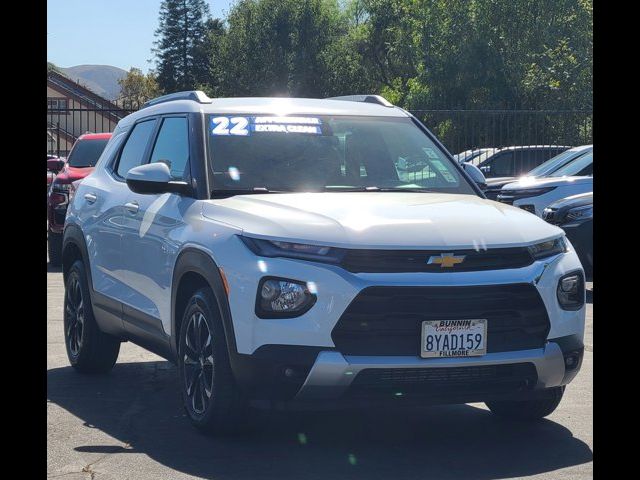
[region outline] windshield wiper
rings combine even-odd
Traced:
[[[433,191],[424,188],[418,187],[389,187],[367,186],[325,186],[323,191],[356,192],[422,192]]]
[[[369,186],[353,187],[349,186],[341,187],[335,187],[327,186],[324,191],[356,192],[433,192],[433,190],[417,187],[387,187]]]
[[[375,187],[376,189],[371,191],[392,192],[412,192],[427,193],[431,193],[435,190],[425,188],[417,187],[410,187],[406,188],[400,187],[380,187],[382,188]]]
[[[240,189],[225,189],[213,190],[211,193],[211,198],[224,198],[237,195],[262,194],[273,193],[290,193],[290,192],[278,190],[271,190],[265,187],[252,187],[254,188]]]

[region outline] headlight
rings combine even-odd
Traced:
[[[555,255],[561,253],[567,252],[567,245],[564,236],[563,236],[550,240],[532,245],[528,247],[531,254],[534,259],[537,260]]]
[[[585,297],[585,284],[582,272],[575,272],[563,276],[559,280],[557,288],[557,295],[558,301],[562,309],[567,310],[578,310],[584,305]]]
[[[243,242],[251,251],[257,255],[267,257],[281,257],[323,262],[332,263],[339,263],[344,253],[342,249],[331,247],[296,243],[277,241],[271,241],[240,236],[240,238]]]
[[[315,294],[311,293],[307,283],[289,279],[270,277],[265,277],[260,282],[258,286],[256,305],[256,315],[260,318],[289,318],[299,316],[309,310],[314,304],[317,298]]]
[[[574,208],[568,211],[566,218],[569,220],[584,220],[593,218],[593,205],[583,206]]]

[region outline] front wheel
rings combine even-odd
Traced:
[[[183,316],[180,330],[178,356],[178,367],[184,407],[193,425],[200,430],[212,433],[230,433],[242,430],[246,427],[246,403],[235,382],[231,368],[221,319],[215,298],[210,288],[203,288],[196,291],[189,300]]]
[[[555,411],[563,397],[565,386],[552,388],[548,395],[543,398],[529,399],[531,400],[498,401],[486,402],[487,407],[495,414],[509,419],[530,421],[542,419]]]

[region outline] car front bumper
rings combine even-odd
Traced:
[[[298,403],[347,399],[367,381],[369,387],[376,383],[375,375],[383,373],[388,389],[374,388],[374,394],[362,397],[373,398],[396,390],[395,378],[417,374],[422,378],[434,373],[433,377],[418,381],[421,403],[464,403],[489,400],[495,394],[499,398],[540,393],[569,382],[577,372],[582,356],[582,341],[584,333],[585,307],[572,311],[560,309],[556,295],[558,279],[569,273],[582,270],[576,253],[571,249],[566,253],[535,262],[523,268],[452,273],[372,273],[354,274],[336,266],[278,258],[257,258],[243,246],[236,250],[234,241],[227,246],[234,249],[235,256],[227,255],[220,258],[234,258],[235,264],[221,264],[230,286],[229,302],[236,347],[232,360],[232,367],[238,383],[252,399],[294,400]],[[478,357],[422,359],[417,352],[405,353],[418,348],[419,336],[409,349],[398,344],[403,353],[393,353],[384,333],[370,354],[356,345],[341,346],[334,334],[353,302],[372,289],[462,289],[487,290],[496,304],[506,309],[496,291],[519,286],[527,286],[534,291],[548,318],[549,328],[535,347],[513,345],[508,348],[500,348]],[[260,278],[266,275],[314,283],[318,298],[313,308],[298,317],[278,319],[259,319],[254,312],[255,300]],[[514,372],[525,365],[529,370],[521,385],[489,392],[476,382],[480,377],[500,381],[500,366],[513,366]],[[481,315],[493,307],[477,296],[466,300],[467,311],[461,318]],[[443,394],[439,382],[448,370],[469,381],[457,382],[455,395]],[[402,385],[412,388],[398,391],[406,398],[413,396],[407,391],[417,386],[409,378],[401,378]],[[575,354],[573,371],[565,368],[565,351]],[[450,305],[452,309],[461,308],[459,301],[449,302],[453,297],[446,301],[435,300],[435,304]],[[528,311],[535,305],[527,303],[523,307]],[[392,300],[384,304],[394,306],[397,302]],[[371,312],[378,313],[379,302]],[[477,300],[484,306],[473,305]]]
[[[361,356],[345,355],[336,350],[316,349],[310,347],[280,346],[261,349],[253,355],[242,355],[242,362],[236,364],[236,380],[250,398],[284,402],[290,406],[336,406],[369,403],[409,402],[416,401],[420,404],[465,403],[501,399],[523,399],[544,395],[551,388],[565,385],[572,381],[581,368],[584,348],[581,338],[575,334],[548,341],[543,348],[493,353],[477,357],[424,359],[413,356]]]
[[[564,352],[559,343],[550,340],[544,348],[537,349],[487,354],[479,357],[425,359],[413,357],[345,356],[336,351],[324,351],[320,352],[304,383],[295,397],[298,400],[327,399],[337,399],[343,396],[360,373],[372,369],[438,369],[521,364],[534,364],[536,372],[536,383],[530,386],[534,391],[564,385],[571,381],[580,368],[583,347],[576,345]],[[565,367],[565,357],[577,351],[578,361],[570,370]],[[404,393],[399,390],[390,385],[390,393]],[[463,390],[460,394],[475,395],[471,389],[467,392]],[[428,392],[437,397],[438,391]]]

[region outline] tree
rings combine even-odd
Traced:
[[[224,95],[223,85],[225,68],[224,46],[226,31],[223,20],[217,19],[208,19],[205,24],[206,32],[206,38],[201,47],[203,50],[201,54],[206,60],[208,69],[206,77],[202,83],[198,85],[198,88],[205,91],[209,96],[215,97]]]
[[[228,95],[268,95],[321,96],[327,91],[326,80],[330,74],[323,54],[342,32],[340,28],[341,13],[336,0],[307,0],[303,2],[296,0],[241,0],[232,7],[227,19],[228,26],[219,53],[224,66],[223,71],[222,91]]]
[[[131,68],[124,78],[117,80],[121,88],[118,100],[122,103],[125,108],[139,108],[147,101],[158,96],[160,91],[154,72],[150,72],[145,75],[139,68]]]
[[[194,89],[198,84],[206,83],[209,70],[205,45],[207,38],[207,32],[206,23],[209,17],[209,9],[204,0],[163,0],[160,7],[159,20],[159,26],[155,33],[157,39],[154,43],[155,47],[153,51],[156,59],[158,85],[164,93]]]
[[[196,65],[206,67],[206,72],[189,82],[216,96],[284,95],[314,97],[363,93],[378,93],[406,109],[587,109],[591,108],[592,48],[592,0],[237,0],[225,19],[205,20],[202,42],[192,49],[193,57],[202,58]],[[162,4],[161,29],[176,38],[180,36],[180,22],[188,1],[167,0]],[[162,78],[188,78],[178,39],[170,44],[176,46],[175,61],[165,62],[165,71],[158,70],[160,84],[166,90],[172,90]],[[458,120],[451,119],[433,127],[441,134],[463,128],[471,130],[478,126],[461,125]]]

